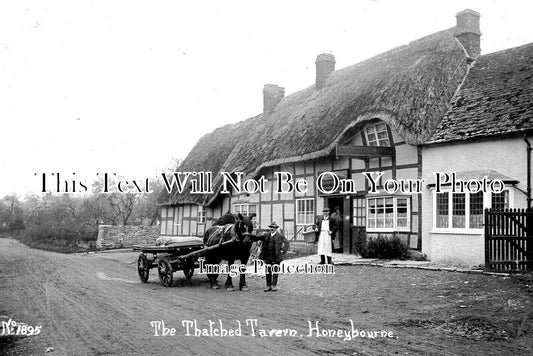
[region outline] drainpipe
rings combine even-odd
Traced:
[[[531,200],[532,202],[531,193],[531,154],[532,148],[530,143],[528,140],[527,135],[524,135],[524,141],[526,142],[527,146],[527,207],[529,211],[531,208]]]

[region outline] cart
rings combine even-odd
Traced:
[[[218,248],[235,242],[235,238],[209,247],[204,245],[202,238],[190,237],[184,238],[180,241],[163,246],[149,245],[134,245],[133,250],[141,252],[138,258],[138,272],[140,280],[144,283],[148,283],[150,269],[157,268],[160,281],[163,286],[170,287],[173,281],[173,273],[177,271],[182,270],[187,279],[191,279],[194,273],[194,269],[199,267],[199,258],[205,255],[206,251]]]
[[[148,282],[150,269],[157,268],[160,281],[163,286],[167,287],[171,286],[173,279],[173,273],[177,271],[182,270],[187,279],[192,278],[195,268],[199,267],[198,258],[203,254],[205,249],[202,240],[198,238],[197,240],[189,239],[186,241],[173,243],[166,246],[146,245],[134,245],[133,249],[141,252],[138,258],[138,272],[140,280],[144,283]]]

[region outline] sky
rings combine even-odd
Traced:
[[[262,88],[267,83],[281,85],[287,96],[314,84],[316,55],[324,52],[335,54],[337,70],[434,32],[455,26],[455,13],[468,8],[481,12],[481,47],[484,54],[533,42],[533,28],[530,17],[533,12],[533,1],[400,1],[396,0],[324,1],[271,0],[267,1],[51,1],[34,1],[0,2],[0,195],[14,193],[21,195],[42,190],[40,174],[59,173],[65,179],[76,179],[88,183],[97,178],[96,173],[116,173],[128,179],[143,179],[172,164],[173,159],[184,159],[200,138],[220,126],[244,120],[262,112]]]

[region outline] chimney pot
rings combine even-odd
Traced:
[[[316,81],[315,86],[317,90],[321,89],[327,79],[331,73],[335,71],[335,58],[332,54],[326,53],[322,53],[317,56],[316,61]]]
[[[470,57],[476,58],[480,53],[480,39],[481,35],[480,28],[480,13],[477,12],[470,9],[467,9],[460,12],[455,16],[457,20],[454,35],[461,42]]]
[[[263,90],[263,99],[264,109],[263,111],[264,115],[268,115],[273,112],[278,103],[283,99],[285,92],[284,88],[277,85],[271,84],[265,84]]]

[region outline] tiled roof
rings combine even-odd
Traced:
[[[480,56],[468,74],[465,81],[452,101],[452,106],[438,126],[436,131],[427,143],[432,144],[514,134],[519,134],[533,131],[533,43],[526,45]]]
[[[460,171],[455,172],[457,181],[462,180],[462,181],[475,180],[481,181],[486,176],[488,181],[499,180],[505,183],[512,184],[516,184],[520,182],[517,179],[510,177],[492,169],[482,169],[484,170]],[[427,185],[429,186],[433,186],[437,183],[433,182]],[[451,171],[446,173],[452,173]]]

